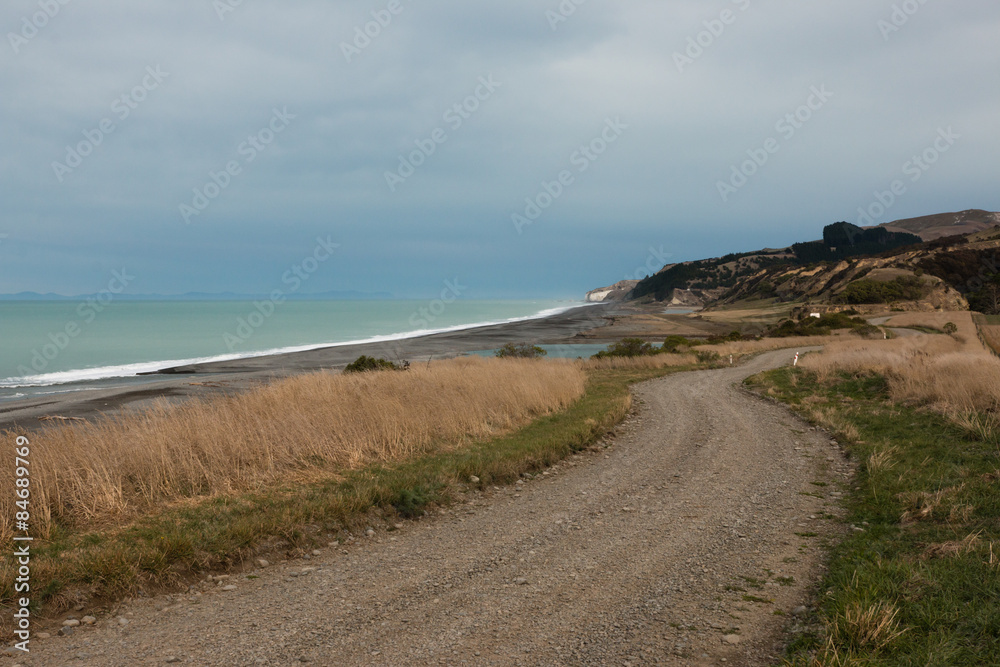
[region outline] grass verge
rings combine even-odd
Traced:
[[[819,590],[816,618],[798,628],[787,654],[787,665],[995,665],[1000,651],[1000,450],[995,432],[964,428],[940,414],[891,402],[888,381],[875,373],[834,373],[822,377],[802,368],[776,370],[751,379],[750,383],[838,435],[859,462],[858,473],[846,504],[852,533],[829,553],[829,567]]]
[[[32,601],[36,612],[56,613],[72,605],[94,598],[105,601],[177,586],[202,572],[236,566],[264,548],[294,555],[317,544],[325,544],[342,532],[371,522],[375,515],[390,524],[399,517],[418,517],[430,506],[448,503],[477,476],[477,486],[511,483],[523,474],[543,469],[572,453],[592,446],[628,414],[631,404],[629,384],[693,367],[665,368],[614,368],[589,370],[585,394],[567,409],[542,418],[505,436],[475,442],[460,449],[415,457],[397,463],[372,465],[317,482],[287,485],[260,493],[235,494],[177,506],[140,518],[121,528],[97,532],[67,531],[54,526],[49,540],[34,542],[31,565]],[[5,624],[13,596],[13,576],[0,578],[0,600]],[[11,628],[5,625],[0,630],[9,639]]]

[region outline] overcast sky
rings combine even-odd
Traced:
[[[99,291],[123,267],[134,277],[129,292],[268,291],[282,286],[281,275],[317,252],[317,237],[339,245],[330,261],[320,262],[301,291],[367,290],[421,298],[440,292],[445,280],[460,279],[466,298],[572,296],[646,271],[643,267],[818,238],[825,223],[859,220],[858,207],[880,212],[876,193],[898,188],[875,222],[970,208],[1000,210],[997,158],[1000,153],[1000,5],[994,0],[846,0],[814,2],[783,0],[505,0],[501,2],[266,0],[6,0],[0,9],[5,44],[0,45],[0,292],[34,291],[73,294]]]

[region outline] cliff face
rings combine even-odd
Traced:
[[[623,280],[611,286],[593,290],[587,293],[586,298],[586,302],[602,302],[621,301],[626,300],[639,281],[637,280]]]

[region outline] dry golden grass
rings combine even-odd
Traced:
[[[910,404],[930,406],[954,417],[972,412],[987,414],[996,412],[1000,404],[1000,360],[985,349],[978,339],[975,326],[968,312],[914,313],[891,319],[890,325],[923,325],[941,328],[947,322],[954,322],[959,328],[954,336],[932,335],[899,338],[887,341],[845,341],[828,345],[822,354],[808,355],[799,364],[815,372],[823,379],[836,372],[866,373],[874,371],[887,377],[893,399]]]
[[[982,323],[977,325],[983,341],[995,354],[1000,354],[1000,325],[993,325]]]
[[[612,357],[600,359],[590,359],[582,362],[582,368],[589,370],[626,370],[672,368],[698,364],[695,354],[656,354],[656,355],[636,357]]]
[[[174,407],[160,405],[150,410],[85,424],[51,428],[32,434],[32,525],[35,537],[47,537],[54,521],[70,526],[96,526],[134,516],[163,504],[235,492],[257,490],[286,482],[319,478],[372,463],[395,460],[434,450],[445,450],[521,427],[538,416],[565,408],[583,394],[587,375],[577,363],[466,358],[413,367],[409,371],[339,375],[320,373],[285,380],[237,396],[190,402]],[[0,495],[0,514],[13,517],[14,493]],[[0,470],[0,488],[13,488],[12,465]],[[4,522],[0,539],[5,542],[11,537],[10,526]]]
[[[866,469],[871,477],[890,469],[895,466],[895,456],[898,452],[897,447],[886,447],[871,454],[865,463]]]
[[[897,496],[906,508],[899,521],[904,525],[930,517],[949,497],[959,494],[964,490],[965,484],[949,487],[933,492],[917,491],[902,493]]]
[[[982,530],[968,535],[963,539],[958,541],[951,541],[932,544],[926,547],[921,555],[921,559],[928,559],[958,557],[971,552],[975,551],[980,548],[981,541],[980,537]]]
[[[718,353],[721,357],[727,358],[731,354],[738,358],[742,356],[780,349],[804,348],[827,345],[845,341],[846,337],[839,335],[832,335],[828,336],[817,336],[778,338],[766,338],[755,341],[737,341],[711,345],[699,346],[697,350],[704,350]],[[851,340],[860,340],[855,337],[851,337]]]
[[[944,331],[945,324],[952,322],[959,327],[958,336],[966,338],[975,338],[977,333],[972,318],[972,314],[968,312],[940,311],[932,312],[910,312],[894,315],[886,322],[885,326],[896,327],[924,326]]]

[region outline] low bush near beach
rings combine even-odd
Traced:
[[[508,343],[497,350],[495,354],[496,358],[539,358],[547,355],[547,351],[540,347],[527,343]]]
[[[409,367],[409,362],[403,362],[399,364],[394,363],[382,358],[375,358],[363,355],[346,366],[343,373],[353,373],[368,372],[386,370],[407,370]]]
[[[608,346],[607,350],[596,353],[592,358],[599,359],[618,357],[625,357],[629,358],[655,355],[659,351],[650,343],[638,338],[623,338],[623,339]]]

